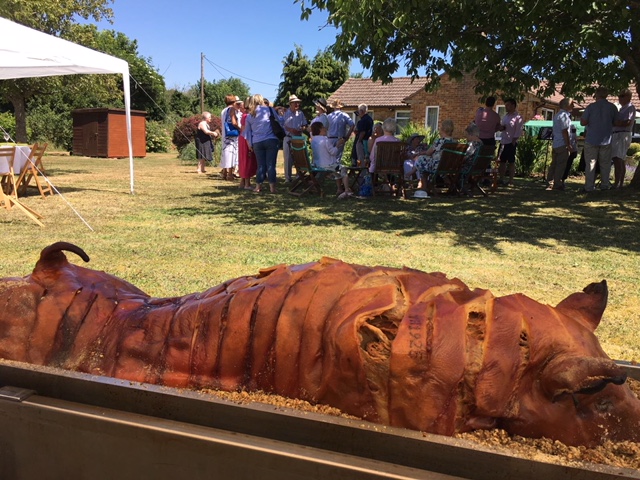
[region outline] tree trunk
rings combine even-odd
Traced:
[[[16,92],[10,95],[10,100],[14,108],[16,124],[16,136],[15,141],[18,143],[28,143],[26,119],[26,104],[24,94]]]

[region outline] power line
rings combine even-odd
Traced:
[[[270,86],[279,87],[279,85],[269,83],[245,77],[229,70],[212,62],[205,56],[205,58],[209,64],[213,66],[223,77],[224,75],[217,69],[221,69],[239,78],[253,82],[262,84]]]

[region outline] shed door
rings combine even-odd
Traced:
[[[98,121],[92,121],[87,123],[83,127],[83,154],[86,156],[94,157],[98,156]]]

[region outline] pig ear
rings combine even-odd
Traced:
[[[542,373],[540,380],[542,389],[549,400],[556,401],[561,395],[578,393],[587,394],[595,393],[605,388],[608,383],[620,385],[626,381],[626,374],[623,369],[608,358],[584,357],[567,357],[563,358],[557,358],[549,362]]]
[[[584,288],[583,292],[573,293],[559,303],[555,308],[562,313],[581,322],[594,331],[599,324],[607,304],[608,294],[607,282],[604,280],[598,283],[593,283]]]

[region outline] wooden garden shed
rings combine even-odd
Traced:
[[[127,138],[125,109],[95,108],[88,109],[77,109],[72,111],[73,125],[73,139],[72,154],[94,157],[115,158],[129,157]],[[146,157],[146,111],[131,110],[131,127],[133,150],[133,157]]]

